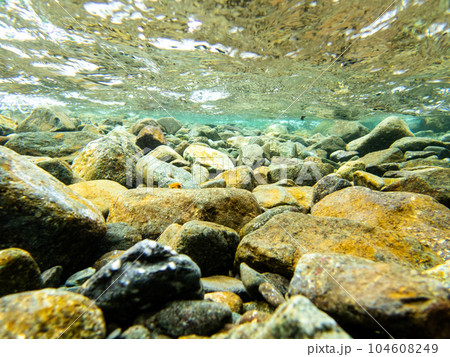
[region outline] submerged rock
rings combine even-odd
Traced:
[[[343,189],[352,186],[351,182],[340,177],[336,175],[331,174],[326,176],[321,179],[313,186],[313,190],[312,205],[316,204],[318,202],[326,196],[332,193]]]
[[[157,118],[157,123],[162,126],[165,131],[169,134],[175,134],[182,126],[182,125],[178,120],[173,117],[163,117],[158,119]]]
[[[222,173],[215,177],[216,180],[223,179],[225,180],[227,188],[234,188],[245,189],[251,191],[257,186],[257,182],[252,169],[246,166],[240,166],[235,168],[228,170]]]
[[[68,274],[86,266],[98,247],[99,239],[105,234],[106,226],[102,215],[94,205],[76,194],[55,178],[12,151],[0,146],[0,208],[0,224],[2,228],[2,234],[0,238],[0,249],[14,247],[22,248],[30,253],[43,270],[56,265],[62,265]]]
[[[371,337],[378,336],[400,338],[450,338],[450,293],[441,283],[436,280],[424,277],[415,271],[396,264],[377,263],[358,257],[340,254],[307,254],[302,257],[298,263],[290,287],[289,296],[300,294],[307,297],[319,308],[334,317],[339,324],[357,337]]]
[[[108,218],[108,223],[125,222],[138,229],[144,238],[157,239],[168,226],[173,223],[183,224],[192,220],[198,220],[211,222],[223,225],[237,231],[252,219],[261,213],[260,207],[252,194],[245,190],[235,189],[208,189],[178,190],[159,188],[151,189],[133,189],[123,193],[112,206]]]
[[[166,144],[166,140],[163,132],[158,126],[147,125],[140,130],[136,138],[136,145],[145,151],[149,151],[154,149],[159,146]]]
[[[218,292],[206,293],[204,297],[205,300],[212,301],[220,303],[225,304],[229,307],[232,312],[240,314],[239,313],[241,312],[243,304],[242,299],[236,294],[232,292],[227,291],[225,292]]]
[[[64,112],[55,110],[54,108],[39,107],[34,109],[28,117],[17,125],[16,132],[20,133],[23,132],[52,132],[73,131],[76,129],[76,125],[74,121],[67,116]]]
[[[70,166],[68,163],[61,159],[45,157],[37,157],[27,156],[26,158],[34,164],[39,167],[46,171],[63,183],[67,185],[71,184],[74,178],[74,176]]]
[[[105,324],[102,312],[93,301],[81,295],[56,289],[39,290],[10,295],[0,298],[0,338],[17,339],[46,339],[67,338],[82,339],[104,338],[106,334]]]
[[[202,145],[196,144],[191,144],[184,150],[183,155],[186,159],[193,163],[197,162],[203,166],[216,170],[222,171],[226,171],[234,168],[234,164],[227,155],[217,150]]]
[[[177,254],[169,248],[150,240],[143,240],[112,261],[108,263],[92,276],[80,289],[80,293],[96,301],[97,305],[104,311],[109,313],[116,318],[125,318],[144,310],[159,307],[172,300],[179,298],[189,299],[204,298],[200,282],[200,268],[187,256]]]
[[[205,293],[218,292],[231,292],[239,296],[243,299],[247,300],[249,298],[244,286],[241,280],[232,277],[220,275],[215,276],[205,277],[201,278],[201,282]]]

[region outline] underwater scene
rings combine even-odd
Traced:
[[[44,0],[0,0],[0,339],[450,339],[450,2],[446,0]]]

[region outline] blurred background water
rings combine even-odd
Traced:
[[[315,125],[324,119],[364,120],[368,127],[391,113],[401,114],[403,119],[412,121],[428,116],[448,119],[450,104],[449,28],[450,10],[449,0],[325,0],[321,1],[245,0],[160,1],[148,0],[111,0],[107,1],[65,0],[0,0],[0,114],[19,119],[30,113],[33,108],[44,105],[63,107],[79,117],[93,118],[109,116],[129,118],[173,116],[180,120],[211,124],[232,123],[258,127],[274,120],[295,128]]]

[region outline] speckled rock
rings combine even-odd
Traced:
[[[450,260],[449,260],[445,263],[437,266],[424,271],[421,274],[425,276],[428,276],[435,279],[439,280],[446,288],[450,290]]]
[[[360,187],[352,187],[339,191],[327,196],[313,207],[312,212],[313,216],[341,217],[367,223],[388,230],[394,231],[400,236],[407,238],[415,237],[424,245],[429,246],[446,261],[450,256],[450,243],[448,239],[450,232],[450,209],[439,203],[430,196],[406,192],[379,192]]]
[[[100,210],[104,217],[107,217],[112,204],[117,198],[120,193],[127,191],[127,188],[123,186],[117,182],[109,180],[94,180],[90,181],[79,182],[71,185],[70,184],[69,188],[82,197],[90,201]]]
[[[397,140],[406,137],[411,137],[415,135],[410,130],[405,122],[396,116],[390,116],[377,125],[369,134],[349,142],[346,147],[347,152],[352,150],[359,151],[360,155],[364,155],[370,152],[386,149]]]
[[[241,312],[243,303],[241,298],[236,294],[232,292],[215,292],[211,293],[206,293],[204,299],[210,301],[212,301],[225,304],[229,307],[232,312],[239,313]]]
[[[90,142],[73,161],[72,166],[73,172],[85,180],[110,180],[115,181],[124,186],[132,187],[134,180],[134,172],[133,168],[138,159],[141,157],[141,150],[133,142],[133,137],[121,127],[118,127],[102,138]]]
[[[273,285],[268,282],[263,282],[265,283],[260,284],[258,288],[258,290],[260,294],[264,299],[266,301],[271,305],[275,307],[279,306],[285,302],[285,300],[283,296]]]
[[[215,335],[214,338],[228,338],[239,339],[243,338],[262,339],[347,339],[351,338],[332,318],[325,313],[314,306],[307,298],[300,296],[295,296],[285,303],[278,307],[274,314],[267,322],[246,324],[242,325],[225,333]]]
[[[349,181],[353,181],[353,173],[357,171],[364,171],[366,166],[364,163],[359,160],[354,160],[356,161],[349,161],[345,163],[336,171],[336,175],[337,175],[344,179]]]
[[[233,262],[236,249],[239,243],[239,235],[232,229],[215,223],[194,220],[186,223],[172,236],[163,233],[158,240],[159,243],[170,246],[178,253],[188,255],[199,267],[203,276],[226,274],[233,268]]]
[[[220,275],[205,277],[201,278],[201,282],[205,293],[218,292],[231,292],[239,296],[244,300],[247,301],[249,298],[248,294],[241,280],[232,277]]]
[[[237,322],[238,325],[244,324],[246,323],[265,322],[271,319],[272,313],[255,310],[250,310],[248,311],[247,311],[241,316]]]
[[[450,169],[446,168],[426,168],[428,169],[409,171],[400,171],[398,176],[403,176],[404,179],[395,182],[385,187],[382,191],[400,191],[413,192],[428,195],[434,198],[439,202],[448,207],[450,207]]]
[[[323,198],[328,195],[334,192],[338,191],[347,187],[351,187],[352,186],[351,182],[342,178],[335,174],[331,174],[324,177],[320,180],[313,186],[313,190],[312,205],[318,202]]]
[[[203,166],[216,170],[221,171],[226,171],[234,168],[234,165],[227,155],[217,150],[202,145],[196,144],[192,144],[184,150],[183,157],[193,163],[197,162]]]
[[[223,225],[238,231],[242,226],[261,213],[260,207],[252,194],[245,190],[235,189],[211,189],[179,190],[156,188],[152,189],[137,189],[129,190],[120,196],[112,207],[108,219],[108,223],[125,222],[138,229],[144,238],[157,239],[168,226],[173,223],[183,224],[192,220],[207,221]]]
[[[0,240],[0,249],[14,247],[21,248],[29,252],[37,262],[40,268],[44,270],[56,265],[62,265],[68,274],[86,266],[96,249],[100,238],[105,234],[106,226],[102,215],[92,203],[77,195],[54,177],[31,163],[9,149],[0,146],[0,208],[0,225],[2,229]]]
[[[46,157],[37,157],[27,156],[26,158],[34,164],[46,171],[63,183],[67,185],[71,184],[74,178],[74,176],[70,166],[68,163],[61,159],[52,158]]]
[[[368,173],[364,171],[355,171],[353,174],[353,182],[354,186],[359,186],[366,187],[372,190],[380,190],[384,187],[385,183],[384,179],[373,174]]]
[[[394,163],[404,161],[404,157],[403,153],[400,149],[393,147],[395,148],[390,148],[382,150],[376,151],[371,152],[358,159],[358,161],[363,162],[366,166],[373,165],[379,165],[387,163]]]
[[[286,277],[290,278],[294,271],[297,261],[303,254],[315,252],[333,252],[349,254],[364,257],[376,261],[384,261],[395,262],[423,270],[440,263],[440,259],[428,249],[422,246],[417,239],[411,236],[402,236],[393,231],[389,231],[371,226],[360,222],[342,218],[318,217],[299,213],[287,212],[274,216],[264,226],[242,238],[236,253],[235,264],[246,263],[253,268],[261,271],[277,273]]]
[[[64,112],[49,108],[43,107],[39,107],[34,109],[28,117],[17,125],[16,131],[17,133],[26,132],[51,132],[72,131],[76,129],[75,122],[67,116]]]
[[[209,336],[215,333],[223,327],[226,323],[231,322],[231,310],[227,305],[220,303],[209,301],[197,301],[174,301],[170,303],[154,315],[144,320],[146,326],[149,330],[168,335],[175,338],[188,335]]]
[[[275,308],[265,301],[260,300],[262,301],[252,301],[244,303],[243,306],[242,311],[244,314],[249,311],[257,311],[269,313],[273,313],[275,310]]]
[[[140,130],[136,138],[136,145],[140,148],[147,152],[148,151],[152,150],[161,145],[166,145],[166,140],[163,132],[158,126],[147,125]]]
[[[33,156],[64,157],[71,155],[82,149],[85,145],[94,140],[98,139],[98,135],[93,134],[86,132],[29,132],[25,133],[19,133],[10,138],[4,146],[20,154]]]
[[[40,275],[39,267],[29,253],[21,249],[11,248],[10,249],[0,250],[0,297],[6,295],[31,290],[39,289],[43,287],[43,282]]]
[[[178,120],[173,117],[163,117],[158,119],[157,118],[157,123],[162,126],[165,131],[169,134],[175,134],[182,126],[182,125]]]
[[[153,241],[143,240],[112,261],[108,263],[91,277],[80,289],[80,293],[96,301],[97,305],[105,312],[109,312],[119,319],[146,309],[158,307],[169,301],[179,298],[189,299],[204,298],[200,282],[200,271],[197,265],[189,258],[183,255],[178,255],[171,249]]]
[[[320,148],[321,149],[326,151],[328,156],[332,153],[338,150],[341,150],[346,148],[346,144],[344,140],[338,136],[330,136],[323,139],[309,147],[310,150],[315,150]]]
[[[215,179],[224,179],[226,183],[226,188],[234,188],[245,189],[251,191],[256,187],[257,183],[252,169],[246,166],[241,166],[228,170],[218,175]]]
[[[141,325],[133,325],[120,334],[119,338],[122,339],[149,339],[154,338],[152,334],[145,326]]]
[[[260,185],[253,190],[253,194],[260,205],[265,208],[272,208],[280,206],[289,205],[295,206],[305,213],[308,212],[311,206],[312,196],[312,189],[308,187],[285,187],[274,185]]]
[[[54,289],[44,289],[35,291],[9,295],[0,299],[0,338],[17,339],[34,339],[38,338],[45,339],[68,338],[82,339],[104,338],[106,334],[105,325],[102,312],[91,300],[81,295]]]
[[[145,183],[147,187],[153,187],[153,186],[166,188],[173,184],[177,183],[181,184],[181,187],[190,189],[198,187],[197,183],[195,181],[193,176],[190,172],[166,162],[157,159],[149,153],[137,161],[136,168],[136,178],[137,184]]]
[[[356,337],[371,337],[378,336],[398,338],[450,338],[450,292],[439,281],[422,276],[415,271],[396,264],[377,263],[354,256],[338,254],[307,254],[302,257],[298,263],[289,291],[290,296],[300,294],[307,297],[319,308],[332,316],[339,324]]]

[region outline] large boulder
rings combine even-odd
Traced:
[[[85,145],[94,140],[98,139],[98,135],[92,134],[88,132],[28,132],[13,135],[4,146],[22,155],[57,157],[65,157],[73,154],[82,149]]]
[[[289,290],[289,296],[300,294],[308,298],[320,309],[329,314],[344,328],[356,337],[424,338],[450,338],[450,292],[439,281],[422,276],[418,272],[396,264],[377,263],[358,257],[340,254],[306,254],[298,262]]]
[[[410,130],[405,122],[396,116],[390,116],[377,125],[369,134],[349,142],[346,147],[346,151],[358,151],[360,155],[364,155],[370,152],[386,149],[397,140],[404,137],[415,136]]]
[[[99,239],[105,234],[106,225],[102,215],[94,205],[76,194],[57,179],[7,148],[0,147],[0,209],[0,224],[2,228],[2,233],[0,237],[0,249],[14,247],[21,248],[29,252],[40,266],[44,270],[56,265],[61,265],[69,272],[84,267],[94,252]]]
[[[430,196],[406,192],[379,192],[360,187],[351,187],[330,194],[314,205],[312,212],[313,216],[330,217],[338,217],[351,219],[396,232],[403,237],[415,237],[424,245],[428,246],[446,260],[450,257],[450,242],[448,238],[450,234],[450,209],[439,203]]]
[[[76,129],[76,123],[71,119],[63,112],[59,110],[42,107],[34,109],[28,117],[17,125],[16,132],[50,132],[73,131]]]
[[[208,221],[226,226],[237,231],[252,219],[261,213],[260,207],[251,193],[245,190],[235,189],[203,189],[179,190],[160,188],[151,188],[149,189],[133,189],[123,193],[112,206],[108,218],[108,223],[121,222],[126,222],[138,229],[144,238],[157,239],[168,226],[173,223],[183,224],[192,220]]]
[[[134,179],[134,166],[136,162],[141,156],[141,150],[133,143],[133,137],[122,128],[118,127],[102,138],[93,141],[88,144],[73,161],[72,166],[73,172],[85,180],[108,180],[115,181],[124,186],[132,186]]]
[[[45,289],[9,295],[0,298],[0,338],[5,339],[56,339],[60,338],[85,339],[104,338],[106,334],[105,323],[102,312],[93,301],[81,295],[57,289]]]
[[[393,231],[389,231],[356,221],[348,219],[327,217],[319,217],[293,212],[286,212],[274,216],[260,228],[248,234],[242,238],[236,252],[235,265],[244,262],[256,270],[277,273],[290,278],[293,273],[297,262],[303,254],[319,252],[324,253],[332,252],[355,255],[376,261],[385,261],[394,262],[422,270],[438,264],[443,261],[425,247],[413,236],[402,236]]]

